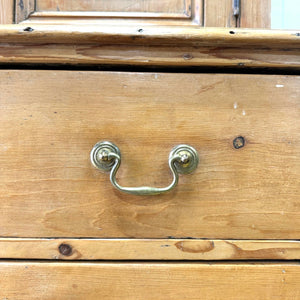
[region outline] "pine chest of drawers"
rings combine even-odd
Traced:
[[[105,26],[92,32],[88,26],[67,28],[43,25],[32,26],[12,25],[0,30],[0,186],[0,299],[285,299],[300,299],[299,279],[300,237],[299,182],[300,164],[300,116],[299,37],[294,33],[237,30],[197,29],[160,28],[161,35],[151,27],[140,30],[125,27],[120,34]],[[112,166],[104,172],[94,166]]]

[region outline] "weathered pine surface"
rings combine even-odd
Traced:
[[[2,237],[120,237],[149,238],[184,237],[234,239],[300,239],[299,188],[300,144],[299,76],[208,74],[122,73],[116,72],[1,70],[0,75],[1,105],[0,110],[0,167],[0,225]],[[140,197],[123,194],[114,189],[110,183],[108,175],[92,168],[89,158],[89,154],[94,144],[102,140],[111,140],[121,149],[123,159],[117,178],[121,184],[129,186],[166,186],[171,180],[167,160],[171,148],[182,143],[190,144],[199,151],[200,163],[194,174],[181,176],[178,185],[173,192],[159,196]],[[243,148],[241,140],[242,136],[245,142]]]
[[[300,69],[300,51],[296,49],[291,49],[287,52],[277,52],[267,49],[255,49],[251,53],[251,49],[241,47],[233,48],[213,47],[207,46],[197,48],[189,47],[163,47],[159,46],[155,47],[118,45],[107,46],[99,45],[82,45],[37,43],[39,44],[0,44],[0,62],[8,65],[12,63],[31,64],[41,63],[54,64],[81,65],[124,65],[147,66],[158,66],[163,67],[167,66],[186,67],[230,67],[240,71],[244,68],[279,68]]]
[[[85,299],[151,299],[155,300],[166,299],[202,299],[213,300],[218,299],[237,300],[254,300],[277,299],[294,300],[300,298],[300,268],[298,263],[272,263],[268,264],[202,263],[113,263],[59,263],[29,262],[0,262],[1,285],[0,294],[1,299]]]
[[[242,68],[266,67],[273,68],[300,68],[300,38],[297,31],[285,31],[257,30],[234,28],[210,28],[175,26],[124,26],[119,24],[104,26],[87,25],[83,23],[72,26],[52,25],[45,25],[26,23],[15,25],[4,25],[0,27],[0,63],[23,63],[30,64],[35,63],[46,64],[95,65],[103,64],[111,65],[170,66],[183,66],[188,67],[193,66],[234,67],[238,71]]]
[[[68,44],[129,45],[165,46],[170,45],[179,47],[182,46],[202,46],[229,47],[234,48],[243,46],[247,48],[252,47],[253,51],[256,49],[282,50],[289,51],[293,49],[299,50],[300,38],[297,30],[258,30],[238,28],[204,28],[197,26],[192,27],[176,26],[147,26],[143,27],[133,26],[118,26],[118,24],[109,24],[101,27],[88,24],[83,24],[68,26],[63,26],[55,24],[48,25],[38,24],[32,24],[32,28],[29,22],[15,25],[4,25],[0,27],[0,33],[1,43],[30,44],[47,42],[53,44]]]

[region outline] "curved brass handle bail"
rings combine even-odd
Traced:
[[[122,192],[135,195],[155,195],[167,192],[173,189],[178,184],[178,173],[189,173],[196,169],[199,161],[197,151],[193,147],[186,145],[177,145],[170,153],[168,163],[173,176],[173,180],[169,186],[161,188],[144,186],[140,187],[124,187],[118,184],[116,179],[116,175],[121,163],[121,154],[118,147],[110,142],[104,141],[106,142],[100,142],[95,145],[92,150],[90,156],[92,164],[97,168],[103,171],[110,171],[110,181],[115,188]]]

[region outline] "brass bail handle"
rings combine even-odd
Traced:
[[[179,145],[173,148],[169,156],[168,163],[173,176],[173,180],[169,186],[161,188],[144,186],[138,187],[124,187],[118,184],[116,179],[116,175],[121,163],[121,154],[119,148],[111,142],[105,141],[96,143],[90,154],[90,158],[93,165],[95,167],[102,171],[110,171],[110,181],[115,188],[122,192],[135,195],[155,195],[168,192],[176,186],[178,182],[178,173],[185,174],[190,173],[196,169],[199,161],[198,153],[194,148],[188,145]]]

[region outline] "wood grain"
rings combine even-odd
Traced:
[[[270,29],[271,21],[271,0],[250,0],[252,1],[244,0],[240,0],[240,11],[238,16],[236,18],[233,14],[233,0],[204,0],[204,26],[213,27],[231,27],[254,28],[259,28]]]
[[[0,225],[2,237],[124,237],[147,238],[185,237],[235,239],[300,239],[299,191],[300,143],[299,76],[283,76],[215,74],[120,73],[115,72],[1,70],[0,75],[1,104],[0,135],[1,144],[0,159],[1,170],[0,177]],[[200,165],[194,174],[180,177],[179,184],[174,192],[156,197],[141,197],[122,194],[111,186],[108,175],[93,169],[89,160],[89,154],[94,144],[102,140],[110,140],[120,147],[123,156],[122,165],[117,176],[121,184],[129,186],[166,186],[171,180],[167,163],[169,152],[176,145],[184,143],[192,145],[199,151]],[[239,136],[244,136],[245,146],[239,149],[233,148],[233,140]]]
[[[13,15],[14,1],[12,0],[0,0],[0,24],[12,24],[13,22]]]
[[[146,1],[124,0],[102,1],[94,1],[36,0],[23,0],[21,1],[16,1],[16,19],[17,23],[27,20],[29,16],[38,17],[40,22],[51,24],[55,23],[66,24],[76,24],[76,22],[90,23],[99,22],[103,23],[103,18],[110,23],[116,21],[116,23],[132,24],[131,18],[139,18],[140,24],[160,24],[156,22],[148,22],[146,18],[158,19],[161,25],[165,23],[171,25],[173,22],[167,22],[163,19],[179,19],[172,25],[187,25],[191,26],[194,24],[202,25],[204,19],[204,26],[213,27],[233,27],[256,28],[270,28],[271,12],[271,0],[262,1],[258,0],[246,1],[248,0],[241,0],[240,13],[237,20],[233,15],[231,0],[188,1],[178,0]],[[184,22],[179,21],[183,18],[187,18],[192,20]],[[204,4],[204,16],[202,15],[203,9],[201,8]],[[117,16],[118,20],[114,20]],[[36,15],[32,14],[34,11]]]
[[[37,0],[24,0],[20,1],[6,0],[0,0],[0,24],[12,24],[14,15],[16,23],[20,23],[28,20],[48,24],[64,24],[93,23],[106,24],[104,23],[131,25],[137,22],[133,19],[138,19],[139,24],[191,26],[196,24],[211,27],[236,27],[253,28],[270,28],[271,18],[271,0],[260,1],[256,0],[249,1],[245,0],[241,0],[241,13],[237,23],[232,11],[232,0],[215,0],[203,1],[199,0],[191,1],[176,0],[150,1],[121,0],[105,1],[93,1]],[[187,19],[185,22],[180,19]],[[147,21],[150,17],[152,21]]]
[[[178,25],[181,24],[179,19],[190,19],[191,14],[181,13],[172,13],[146,12],[108,12],[110,13],[99,11],[88,11],[84,12],[80,11],[38,11],[30,16],[30,20],[40,18],[39,21],[45,23],[62,23],[72,23],[76,24],[76,20],[81,23],[89,23],[88,18],[93,18],[93,22],[101,22],[100,18],[106,19],[108,24],[115,25],[123,21],[128,22],[131,18],[135,19],[139,19],[138,22],[143,22],[142,18],[146,18],[154,19],[150,21],[155,23],[155,19],[174,19],[174,24],[177,24],[177,21],[179,21]],[[156,23],[160,22],[161,20]],[[29,22],[29,20],[26,21]]]
[[[0,262],[0,271],[2,275],[0,294],[1,299],[70,299],[129,299],[151,299],[155,300],[164,299],[202,299],[213,300],[218,299],[239,300],[254,300],[277,299],[294,300],[300,298],[300,267],[298,263],[245,264],[225,263],[221,264],[193,263],[117,263],[44,263],[30,262]]]
[[[204,26],[207,27],[235,27],[236,23],[236,19],[233,15],[232,5],[233,1],[231,0],[207,0],[205,1],[204,2]]]
[[[39,43],[72,44],[124,45],[136,45],[159,46],[169,45],[176,46],[208,46],[221,47],[221,46],[233,48],[238,47],[251,48],[262,47],[266,49],[277,51],[284,48],[287,51],[300,48],[300,37],[297,31],[293,30],[258,30],[237,28],[233,31],[227,28],[204,28],[197,26],[192,27],[176,26],[146,26],[142,28],[137,26],[103,26],[85,25],[81,24],[76,26],[44,25],[36,23],[25,22],[21,24],[11,25],[3,25],[0,29],[0,35],[1,43],[14,43],[19,44],[26,43],[30,44]],[[32,30],[24,30],[31,26]]]
[[[36,259],[59,260],[267,260],[291,260],[300,259],[300,242],[296,241],[278,240],[274,241],[262,240],[210,240],[188,239],[70,239],[16,238],[0,238],[0,259]],[[62,251],[60,247],[65,247],[66,251]]]
[[[59,0],[53,1],[43,0],[39,1],[31,0],[26,0],[16,4],[17,23],[29,22],[33,19],[44,24],[69,24],[78,25],[78,23],[87,24],[126,26],[135,24],[136,26],[153,25],[165,25],[191,26],[202,24],[203,17],[202,0],[197,0],[193,1],[189,0],[185,1],[181,0],[145,1],[126,0],[100,1],[63,1]]]
[[[112,12],[143,12],[166,13],[171,13],[183,14],[188,12],[189,6],[193,5],[191,0],[162,0],[158,1],[154,0],[143,1],[135,0],[126,0],[94,1],[87,1],[75,0],[71,1],[61,0],[36,0],[37,11],[87,11]]]
[[[191,28],[202,22],[202,15],[196,5],[189,14],[166,13],[144,12],[109,12],[88,11],[84,12],[80,11],[38,11],[31,14],[29,18],[19,23],[23,25],[29,24],[33,26],[37,24],[42,25],[68,25],[72,26],[85,25],[93,26],[95,29],[95,25],[100,26],[110,26],[122,28],[123,27],[138,27],[138,29],[144,29],[145,26],[169,26],[167,27],[176,26]]]
[[[115,45],[110,46],[104,45],[95,45],[49,44],[0,44],[0,62],[10,65],[11,63],[42,64],[94,65],[120,65],[151,66],[163,66],[198,67],[202,66],[211,67],[229,67],[234,68],[239,72],[245,68],[279,68],[300,69],[300,51],[296,49],[282,50],[272,50],[261,48],[252,49],[240,47],[231,48],[219,47],[183,47],[179,46],[169,47],[156,46],[158,47]]]
[[[35,0],[17,0],[19,1],[15,1],[15,23],[19,23],[22,21],[26,20],[35,10]]]
[[[83,26],[35,25],[29,24],[8,26],[4,24],[0,29],[0,63],[38,63],[45,64],[54,63],[75,65],[80,64],[97,65],[101,64],[167,66],[228,66],[237,68],[246,67],[300,68],[300,40],[296,31],[284,31],[228,29],[202,28],[186,29],[174,26],[165,27],[155,26],[144,28],[143,32],[139,32],[140,27],[118,27],[118,32],[114,26]]]
[[[271,27],[271,0],[263,0],[265,1],[258,0],[254,0],[250,1],[246,0],[240,0],[241,2],[241,10],[240,27],[249,28],[261,28],[270,29]]]

